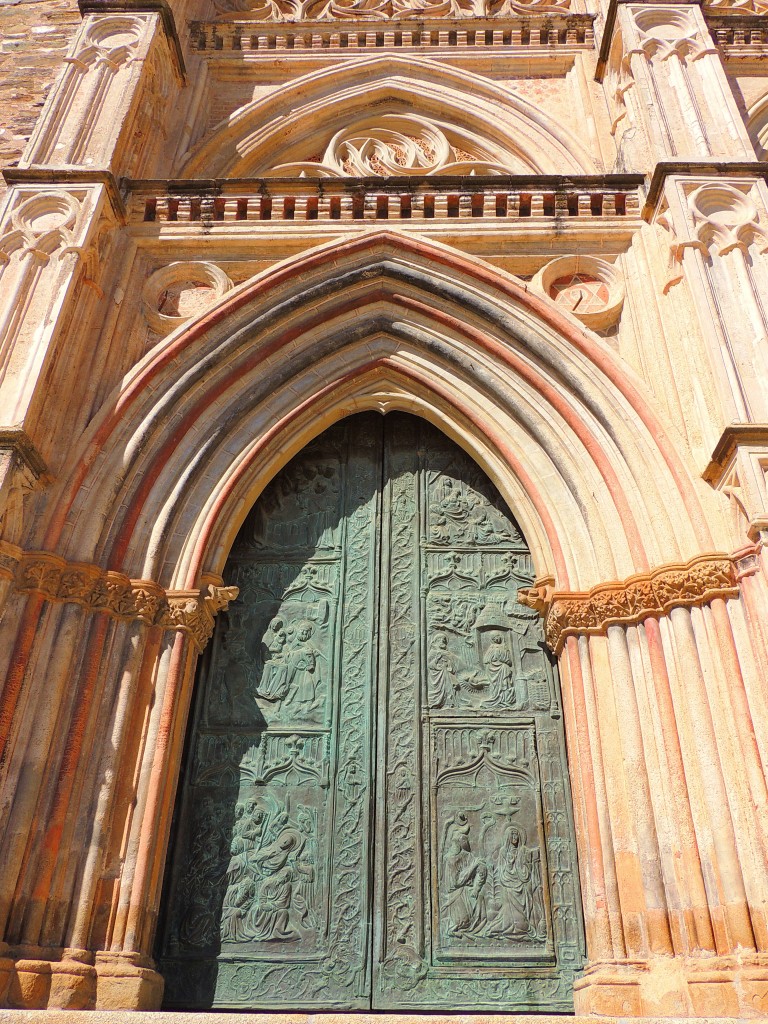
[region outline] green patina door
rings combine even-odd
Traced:
[[[559,693],[536,614],[515,601],[516,590],[532,583],[531,560],[524,539],[493,485],[463,451],[427,423],[412,416],[363,414],[333,427],[294,458],[265,491],[240,532],[228,564],[227,581],[240,587],[240,598],[220,620],[201,671],[180,795],[159,956],[167,984],[167,1006],[280,1009],[569,1010],[573,983],[583,959],[583,936]]]

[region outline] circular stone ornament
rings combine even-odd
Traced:
[[[144,316],[151,329],[164,336],[180,325],[199,315],[230,290],[233,286],[232,282],[222,269],[212,263],[184,261],[170,264],[153,273],[145,283],[142,294]]]
[[[61,231],[73,228],[80,207],[77,201],[65,193],[51,192],[35,195],[25,200],[12,214],[12,221],[17,228],[34,237],[38,237],[53,231]]]
[[[557,258],[544,266],[534,278],[532,283],[535,289],[549,298],[560,308],[570,313],[591,329],[600,330],[611,327],[618,321],[624,301],[624,285],[622,276],[612,264],[594,257],[586,256],[567,256]]]

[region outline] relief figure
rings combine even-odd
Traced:
[[[305,618],[289,628],[288,635],[290,646],[285,656],[286,664],[286,694],[283,706],[300,708],[306,711],[316,709],[320,706],[323,682],[321,664],[322,653],[311,643],[314,629],[313,624]]]
[[[303,844],[297,860],[297,866],[299,870],[298,894],[306,908],[306,923],[313,928],[317,926],[317,920],[315,910],[315,889],[317,882],[318,847],[316,837],[316,813],[311,807],[301,807],[297,814],[297,826],[303,837]]]
[[[260,941],[296,941],[302,936],[292,919],[293,911],[298,911],[300,923],[304,922],[307,915],[306,902],[299,891],[298,883],[307,870],[297,859],[304,843],[303,835],[296,829],[287,827],[275,841],[258,852],[254,859],[257,867],[264,877],[246,922],[244,932],[248,939]]]
[[[460,698],[461,683],[458,677],[458,662],[455,656],[448,648],[448,640],[446,634],[442,632],[435,632],[431,638],[427,658],[429,674],[429,704],[436,708],[455,707]]]
[[[486,705],[488,707],[508,708],[513,709],[517,707],[517,697],[515,685],[515,667],[513,655],[505,641],[504,634],[500,631],[492,631],[489,637],[489,645],[485,653],[484,665],[490,684],[490,691]]]
[[[487,866],[472,853],[469,835],[470,826],[466,815],[461,812],[449,819],[446,828],[442,863],[443,913],[447,935],[453,937],[467,937],[483,934],[487,924],[487,915],[484,888],[488,875]]]
[[[229,849],[230,858],[226,873],[226,887],[220,921],[221,942],[240,944],[252,941],[294,941],[302,938],[300,927],[314,927],[315,917],[314,908],[317,858],[316,813],[311,808],[300,807],[294,825],[284,805],[275,803],[268,812],[253,799],[237,806]]]
[[[546,921],[543,904],[541,873],[538,851],[527,847],[523,833],[518,826],[510,823],[506,826],[498,851],[496,865],[496,896],[492,905],[493,915],[488,932],[489,936],[510,939],[522,939],[531,938],[542,940],[546,938]]]
[[[288,689],[287,673],[288,669],[285,653],[287,635],[284,623],[281,618],[275,618],[270,624],[270,637],[266,644],[269,657],[264,663],[260,681],[256,690],[257,695],[271,702],[284,700]]]

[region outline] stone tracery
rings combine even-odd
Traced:
[[[388,114],[368,119],[335,133],[320,160],[276,165],[271,173],[275,175],[338,176],[356,177],[401,175],[474,174],[502,174],[509,170],[504,164],[493,160],[492,154],[466,132],[461,132],[417,115]]]

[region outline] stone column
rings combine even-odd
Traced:
[[[764,617],[768,602],[765,580],[748,558],[711,555],[580,593],[552,593],[545,587],[522,594],[545,614],[548,641],[559,654],[580,848],[580,868],[587,912],[588,967],[575,989],[576,1012],[623,1016],[758,1015],[768,992],[768,927],[765,903],[768,863],[767,799],[762,720],[764,713],[763,639],[755,633],[744,588],[748,576]]]
[[[195,660],[212,634],[215,614],[235,596],[236,589],[205,585],[204,591],[168,592],[151,581],[136,580],[90,565],[68,563],[53,554],[21,552],[13,565],[10,556],[0,567],[11,587],[0,646],[16,670],[9,673],[0,714],[3,791],[16,796],[0,809],[0,917],[7,944],[0,952],[0,977],[6,1004],[24,1008],[158,1008],[163,986],[149,956],[177,769]],[[23,712],[35,703],[40,708],[34,720]],[[37,656],[27,657],[34,639]]]

